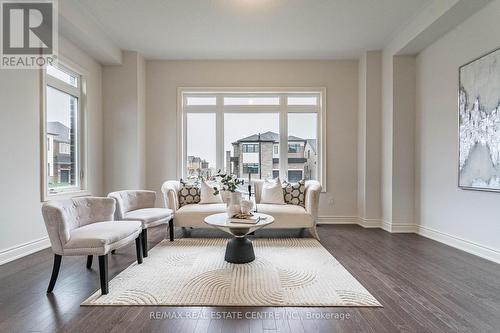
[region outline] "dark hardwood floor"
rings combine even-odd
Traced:
[[[319,226],[320,242],[383,304],[384,308],[259,308],[99,307],[81,307],[80,303],[100,287],[96,260],[91,270],[86,269],[86,257],[64,257],[58,281],[52,294],[45,294],[51,271],[52,255],[50,248],[7,264],[0,266],[0,332],[254,332],[500,332],[500,266],[480,258],[413,234],[391,234],[381,230],[365,229],[355,226]],[[135,260],[135,245],[131,245],[110,256],[109,273],[111,279]],[[165,226],[149,231],[150,248],[165,236]],[[191,236],[200,237],[206,231],[198,230]],[[262,230],[257,236],[268,236],[270,231]]]

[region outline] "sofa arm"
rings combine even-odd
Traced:
[[[318,216],[319,199],[321,191],[321,185],[318,181],[312,180],[308,180],[310,181],[306,181],[305,200],[305,208],[308,213],[312,215],[315,224]]]
[[[180,182],[178,181],[165,181],[162,186],[161,189],[163,196],[164,205],[165,207],[171,209],[174,213],[179,208],[178,199],[178,193],[180,189]]]

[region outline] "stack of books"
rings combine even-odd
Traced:
[[[249,216],[245,218],[236,218],[234,217],[229,219],[230,224],[231,223],[248,224],[256,224],[260,221],[260,217],[258,216]]]

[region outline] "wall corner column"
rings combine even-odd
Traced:
[[[145,142],[145,60],[138,52],[126,51],[123,55],[122,65],[103,66],[103,109],[104,131],[104,189],[107,193],[113,191],[127,189],[145,189],[145,166],[146,156],[145,151],[146,147]]]
[[[365,227],[381,227],[382,223],[381,202],[381,120],[382,98],[381,80],[382,70],[382,51],[367,51],[362,56],[359,63],[359,98],[358,121],[358,210],[359,224]]]

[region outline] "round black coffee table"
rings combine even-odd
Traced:
[[[216,214],[210,215],[203,219],[205,223],[233,235],[233,237],[227,242],[225,256],[225,261],[236,264],[242,264],[250,262],[254,260],[255,256],[251,240],[246,237],[248,234],[273,223],[274,219],[272,216],[260,213],[254,213],[254,215],[260,217],[260,221],[255,224],[239,223],[231,222],[226,213],[220,213]]]

